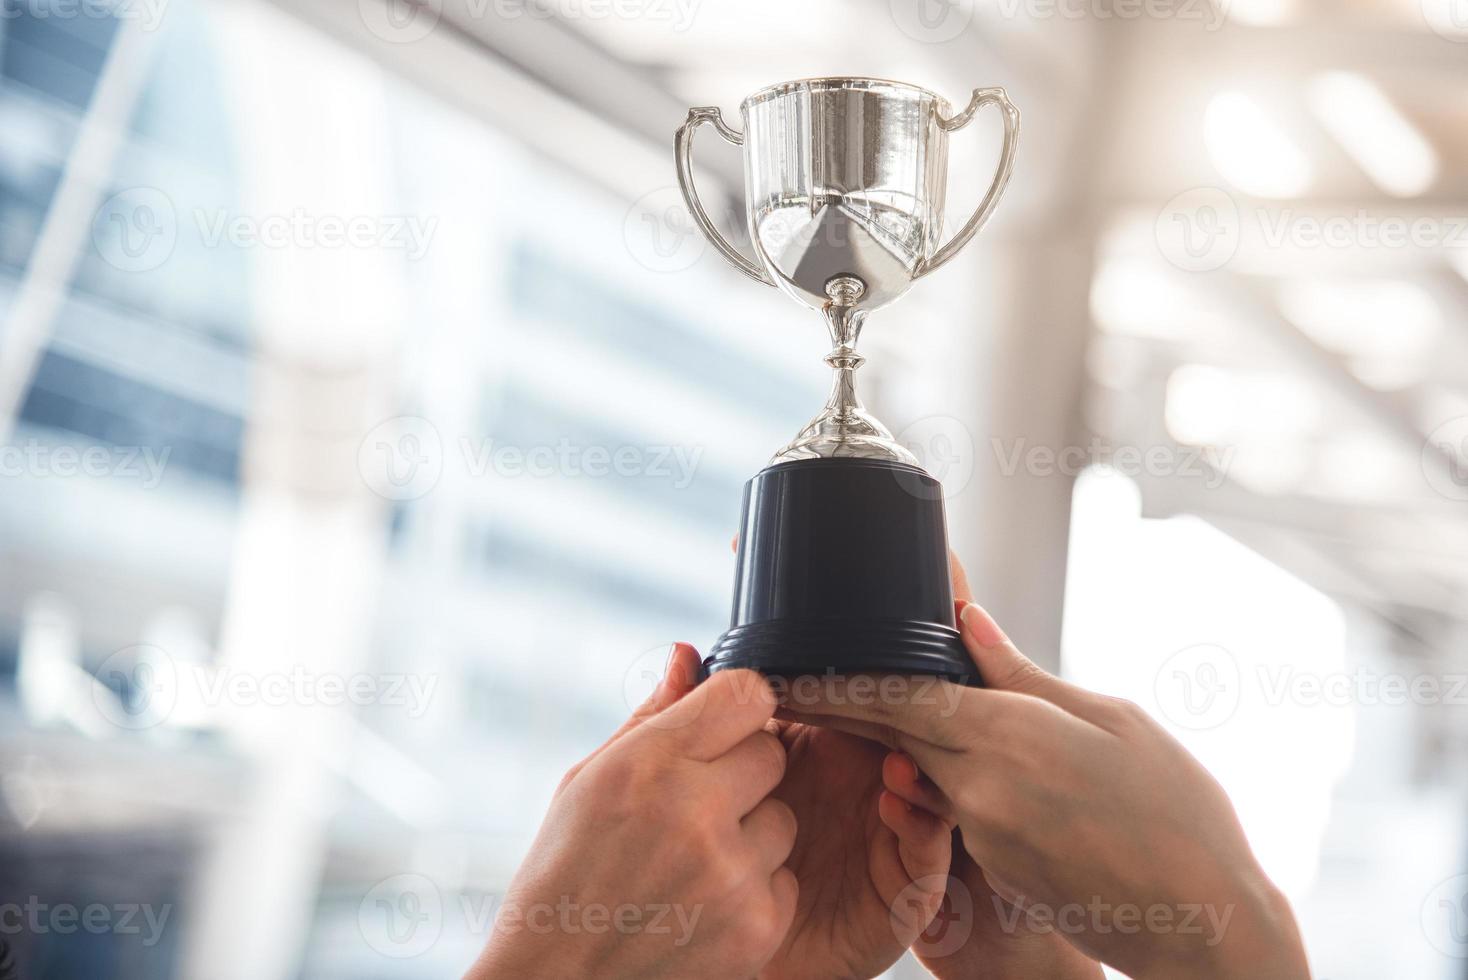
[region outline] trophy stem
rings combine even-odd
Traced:
[[[823,310],[834,347],[823,359],[834,371],[833,385],[826,407],[826,414],[839,422],[851,422],[864,409],[856,392],[855,371],[867,360],[855,349],[867,312],[833,302]]]
[[[914,455],[894,440],[887,428],[865,410],[856,392],[855,372],[866,360],[855,348],[868,311],[855,306],[865,292],[864,282],[854,275],[837,275],[827,282],[826,291],[831,300],[822,309],[834,346],[824,359],[834,372],[833,384],[824,409],[794,439],[772,459],[772,463],[815,458],[856,457],[886,460],[917,465]]]

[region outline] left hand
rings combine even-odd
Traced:
[[[468,975],[469,980],[523,980],[587,976],[648,980],[757,975],[787,937],[796,904],[796,879],[784,865],[797,832],[789,807],[769,797],[784,775],[785,750],[767,729],[776,701],[768,681],[752,671],[725,671],[695,688],[699,657],[690,645],[676,644],[662,684],[606,744],[566,774],[527,857],[515,875],[497,913],[483,954]]]

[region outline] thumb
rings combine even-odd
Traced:
[[[663,677],[648,697],[616,731],[599,747],[568,771],[562,781],[563,786],[592,761],[625,736],[685,696],[697,686],[702,664],[697,651],[690,644],[678,642],[671,645]]]
[[[1073,714],[1083,715],[1094,698],[1090,693],[1049,673],[1025,656],[1010,640],[987,611],[973,601],[960,604],[958,617],[963,641],[978,670],[985,686],[991,689],[1028,695],[1048,701]]]
[[[701,670],[701,662],[696,649],[687,643],[675,642],[670,649],[663,677],[648,697],[607,741],[606,745],[610,745],[641,724],[681,699],[697,686]]]
[[[769,681],[755,670],[720,670],[689,694],[647,721],[644,729],[648,737],[663,737],[672,741],[685,756],[700,761],[710,761],[723,755],[751,735],[764,729],[774,714],[776,698]]]

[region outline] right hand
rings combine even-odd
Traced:
[[[786,759],[780,740],[765,729],[776,703],[768,681],[751,671],[725,671],[695,688],[700,663],[692,647],[679,644],[657,691],[610,740],[566,775],[525,862],[514,877],[484,953],[468,975],[468,980],[582,977],[624,978],[751,977],[775,954],[790,927],[797,900],[797,879],[784,865],[796,837],[796,823],[789,805],[769,797],[784,775]]]
[[[962,639],[988,687],[956,690],[957,700],[869,699],[860,703],[834,695],[789,717],[875,738],[911,758],[926,777],[918,782],[888,779],[888,790],[960,827],[964,848],[1005,904],[1059,916],[1052,927],[1080,950],[1140,980],[1169,980],[1181,976],[1206,979],[1303,980],[1309,976],[1302,944],[1288,905],[1258,866],[1225,792],[1203,767],[1137,705],[1080,689],[1043,671],[1021,654],[982,608],[970,603],[960,609]]]
[[[981,869],[967,852],[956,834],[941,910],[912,947],[913,954],[939,980],[1034,980],[1105,980],[1101,965],[1067,942],[1063,935],[1041,923],[1034,923],[1004,900],[990,885]],[[882,765],[883,784],[895,803],[883,806],[882,815],[897,834],[906,823],[940,819],[922,808],[936,797],[935,791],[910,757],[892,751]]]

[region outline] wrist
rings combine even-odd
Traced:
[[[1005,942],[993,944],[972,942],[946,958],[919,957],[924,967],[938,980],[1033,980],[1039,976],[1050,980],[1104,980],[1101,964],[1077,949],[1059,935],[1053,933],[1007,938]]]
[[[1275,886],[1260,874],[1252,883],[1249,904],[1240,906],[1235,924],[1215,947],[1217,968],[1213,975],[1221,980],[1247,977],[1256,980],[1308,980],[1309,972],[1302,939],[1289,902]]]
[[[1299,930],[1287,899],[1260,871],[1243,875],[1226,901],[1204,906],[1210,926],[1198,942],[1169,950],[1172,955],[1135,974],[1138,980],[1170,980],[1178,975],[1179,964],[1186,963],[1188,975],[1207,980],[1309,980],[1308,964]]]
[[[537,935],[523,929],[505,929],[497,922],[483,951],[464,980],[557,980],[567,976],[593,976],[593,965],[598,959],[594,951],[585,949],[585,943],[574,941],[575,937],[561,935],[553,937]]]
[[[566,951],[549,948],[533,949],[499,946],[493,943],[482,954],[464,980],[550,980],[572,976],[589,976],[588,968],[576,957],[566,955]]]

